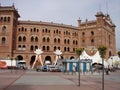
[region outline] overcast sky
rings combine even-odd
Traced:
[[[113,22],[117,26],[116,29],[116,42],[117,50],[120,50],[120,0],[0,0],[1,6],[11,6],[14,2],[15,7],[17,8],[20,15],[21,16],[19,20],[25,20],[38,21],[42,21],[58,23],[62,23],[64,24],[77,26],[77,21],[79,17],[80,17],[82,21],[85,21],[86,17],[89,20],[94,20],[97,18],[94,16],[98,11],[102,11],[105,15],[106,13],[110,14],[110,16]]]

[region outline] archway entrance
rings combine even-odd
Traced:
[[[50,56],[46,56],[44,62],[44,64],[52,64],[51,57]]]
[[[20,55],[18,55],[17,58],[19,60],[23,60],[23,57]]]
[[[30,63],[30,67],[32,67],[33,63],[34,63],[35,59],[36,56],[32,56],[31,59]]]
[[[75,56],[72,56],[71,55],[70,60],[75,58],[73,57]]]

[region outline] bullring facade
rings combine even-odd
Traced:
[[[116,50],[115,33],[115,26],[112,22],[109,15],[107,13],[106,15],[101,12],[97,12],[96,16],[96,20],[88,21],[87,18],[85,22],[81,22],[80,18],[79,20],[78,18],[78,26],[75,26],[62,24],[50,22],[36,21],[29,21],[31,20],[25,21],[21,21],[17,19],[21,17],[20,16],[14,5],[12,6],[0,6],[0,58],[3,59],[3,58],[16,57],[20,60],[24,60],[27,62],[27,66],[31,66],[33,63],[35,59],[35,55],[34,51],[38,48],[42,49],[44,53],[41,55],[42,57],[43,62],[47,60],[51,62],[52,63],[54,63],[55,59],[55,55],[53,52],[57,49],[61,50],[63,54],[62,55],[63,58],[76,58],[78,57],[75,52],[76,47],[77,48],[86,48],[91,51],[90,53],[101,45],[105,45],[108,49],[107,50],[106,58],[110,57],[112,55],[116,54]]]

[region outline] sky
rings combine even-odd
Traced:
[[[57,23],[61,23],[69,25],[77,26],[77,20],[78,20],[80,16],[80,18],[83,22],[87,19],[90,20],[94,20],[96,19],[95,14],[100,11],[101,11],[105,14],[109,14],[113,22],[116,26],[116,49],[120,51],[120,0],[0,0],[1,7],[2,6],[10,6],[14,4],[15,7],[18,11],[20,15],[20,19],[18,20],[24,20],[39,21],[52,22]]]

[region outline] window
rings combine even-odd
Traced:
[[[49,46],[47,46],[47,51],[49,51]]]
[[[26,41],[26,37],[24,35],[23,39],[24,43]]]
[[[6,32],[6,26],[3,26],[2,28],[2,32]]]
[[[35,41],[34,40],[33,36],[32,38],[31,36],[31,42]]]
[[[54,40],[54,43],[56,43],[57,39],[56,41],[56,37]]]
[[[4,17],[4,22],[6,22],[6,17]]]
[[[8,17],[8,22],[10,22],[10,17]]]
[[[94,35],[94,33],[95,32],[91,31],[91,35]]]
[[[35,46],[35,49],[38,49],[38,46]]]
[[[47,42],[50,42],[50,40],[51,39],[47,38]]]
[[[32,52],[34,49],[32,45],[30,49]]]
[[[45,42],[45,36],[43,39],[43,42]]]
[[[91,40],[91,45],[94,45],[94,39]]]
[[[43,46],[43,50],[45,50],[45,46]]]
[[[23,50],[26,50],[26,46],[24,44],[23,46]]]
[[[38,37],[35,37],[35,42],[38,42]]]
[[[54,48],[54,52],[56,49],[56,45]]]
[[[22,41],[22,37],[20,36],[19,35],[18,41],[21,42]]]
[[[60,43],[60,39],[58,39],[58,43]]]
[[[64,41],[65,45],[66,43],[66,38]]]
[[[2,37],[2,44],[5,44],[6,40],[6,38],[4,37]]]
[[[85,45],[85,40],[82,40],[82,45]]]
[[[85,36],[85,32],[82,32],[82,36]]]

